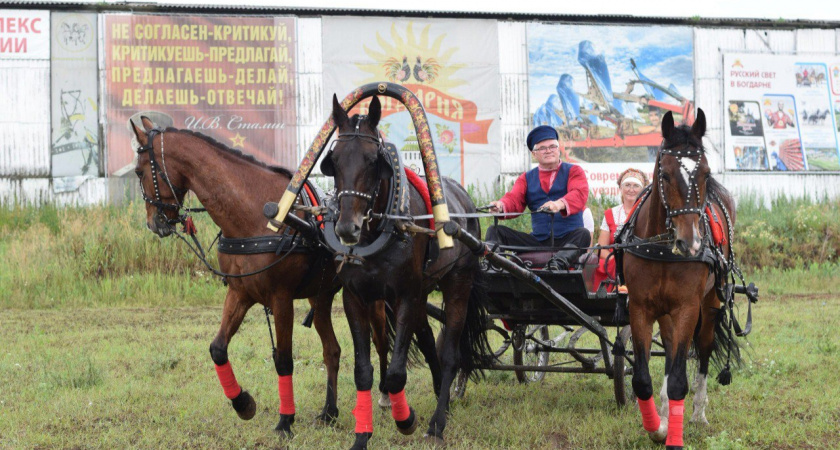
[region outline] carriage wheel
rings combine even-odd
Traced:
[[[635,395],[632,389],[631,379],[632,375],[632,367],[627,365],[628,359],[623,355],[619,356],[615,356],[613,361],[614,375],[613,377],[615,398],[619,407],[625,406],[634,400]],[[618,337],[624,344],[627,352],[632,351],[631,331],[629,324],[621,329]]]
[[[591,357],[589,357],[574,350],[578,340],[588,331],[585,327],[580,327],[574,332],[570,338],[567,346],[571,356],[582,364],[586,369],[594,369],[604,356],[600,352]]]
[[[546,351],[538,351],[539,345],[537,341],[546,342],[550,341],[548,325],[529,325],[521,339],[521,344],[514,339],[515,343],[514,348],[513,360],[515,365],[522,365],[547,367],[550,353]],[[517,380],[521,383],[532,383],[542,381],[545,376],[545,371],[536,371],[514,370]]]

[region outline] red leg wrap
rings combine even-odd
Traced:
[[[645,400],[637,399],[637,400],[643,421],[643,428],[649,432],[654,432],[659,429],[660,419],[657,413],[654,399],[652,395],[649,399]]]
[[[683,429],[684,407],[684,400],[669,400],[669,414],[668,431],[666,441],[666,446],[674,446],[683,447]]]
[[[295,407],[293,389],[292,375],[288,375],[286,376],[278,376],[278,389],[280,401],[279,413],[281,414],[288,415],[295,414]]]
[[[356,420],[355,433],[373,433],[373,424],[372,401],[371,390],[366,391],[357,391],[357,397],[356,406],[352,412]]]
[[[225,396],[229,399],[234,399],[240,394],[242,390],[237,381],[233,372],[230,362],[227,362],[223,365],[215,365],[216,372],[224,391]]]
[[[405,391],[403,390],[396,394],[389,393],[389,397],[391,402],[391,408],[392,416],[395,421],[404,421],[408,419],[410,415],[410,409],[405,395]]]

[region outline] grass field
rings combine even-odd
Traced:
[[[207,349],[218,325],[220,305],[178,307],[176,297],[162,305],[157,300],[144,307],[59,308],[48,310],[15,309],[2,311],[0,375],[0,448],[160,447],[243,448],[285,446],[296,448],[347,448],[352,442],[354,390],[351,341],[341,310],[336,306],[335,321],[343,352],[339,383],[340,419],[334,428],[322,428],[311,423],[322,403],[325,376],[317,333],[296,324],[295,339],[296,436],[288,441],[271,432],[277,420],[276,376],[270,358],[270,346],[263,311],[253,308],[229,349],[239,380],[258,402],[258,415],[249,423],[239,420],[220,390]],[[840,385],[838,381],[840,346],[836,331],[840,325],[840,296],[836,287],[840,279],[836,267],[820,279],[822,293],[803,292],[809,276],[792,272],[759,277],[767,293],[754,312],[755,328],[749,339],[749,358],[744,369],[736,372],[732,386],[723,387],[710,382],[709,427],[686,426],[686,443],[695,448],[827,448],[840,446]],[[656,448],[640,427],[640,418],[635,407],[616,409],[610,380],[604,375],[548,374],[542,384],[518,385],[510,372],[491,372],[481,384],[470,383],[465,398],[454,404],[446,437],[453,448]],[[409,371],[408,398],[425,425],[435,406],[429,375],[423,366]],[[374,448],[393,446],[425,447],[419,433],[408,438],[397,433],[388,412],[375,410]],[[299,302],[296,312],[298,322],[306,313],[305,302]],[[652,371],[661,374],[662,362],[656,362]]]
[[[239,420],[218,384],[207,347],[217,331],[225,288],[208,275],[176,239],[160,240],[142,228],[141,206],[79,210],[32,209],[0,210],[0,343],[0,448],[254,448],[258,447],[347,448],[353,441],[352,411],[354,396],[352,347],[345,319],[337,301],[333,316],[343,353],[339,382],[339,422],[331,429],[311,423],[323,403],[325,376],[316,331],[295,325],[296,436],[290,440],[278,438],[272,430],[277,420],[277,385],[263,311],[254,307],[230,346],[230,357],[240,383],[253,394],[258,404],[257,416],[249,423]],[[840,448],[840,337],[840,270],[834,247],[822,252],[832,261],[807,265],[794,261],[791,268],[774,268],[771,259],[750,267],[746,276],[760,287],[762,296],[753,313],[755,321],[744,368],[735,371],[733,385],[723,387],[710,381],[709,427],[686,425],[685,441],[692,448]],[[519,385],[511,372],[490,372],[480,384],[469,383],[466,396],[454,404],[445,437],[452,448],[658,448],[643,431],[636,407],[616,408],[612,393],[612,381],[603,375],[548,374],[541,384]],[[427,368],[419,366],[409,371],[408,398],[422,421],[417,434],[406,438],[396,432],[389,412],[375,409],[372,448],[425,447],[421,437],[435,404]],[[206,243],[214,233],[206,217],[197,223]],[[307,312],[306,301],[299,301],[295,313],[298,324]],[[655,389],[661,381],[662,361],[654,361]],[[828,228],[823,235],[837,238]]]

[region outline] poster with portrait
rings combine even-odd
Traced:
[[[693,41],[691,28],[685,27],[598,26],[531,23],[527,27],[529,91],[529,112],[533,125],[548,125],[557,128],[561,142],[561,159],[582,165],[588,175],[592,194],[618,195],[618,188],[615,179],[620,172],[631,166],[651,173],[657,150],[661,142],[661,118],[670,110],[678,122],[693,122],[694,109],[693,64]]]
[[[295,19],[291,17],[249,17],[138,15],[109,14],[104,16],[105,80],[107,129],[106,136],[108,154],[107,173],[119,176],[131,171],[134,156],[128,120],[143,115],[157,118],[156,123],[201,133],[233,149],[249,154],[266,163],[294,167],[298,162],[296,144],[295,57],[296,47]]]
[[[838,126],[838,90],[833,86],[840,75],[840,65],[830,63],[835,57],[746,54],[725,54],[724,59],[724,100],[728,110],[729,126],[725,131],[725,167],[730,170],[817,171],[840,171],[840,132]]]
[[[441,175],[452,178],[464,186],[489,187],[497,180],[501,167],[499,71],[497,25],[493,20],[470,20],[324,17],[323,22],[323,64],[326,110],[331,112],[333,93],[340,100],[358,86],[373,82],[388,82],[400,84],[412,91],[422,103],[429,121]],[[419,173],[423,172],[415,129],[409,114],[400,102],[389,97],[380,97],[383,107],[379,130],[398,148],[406,165]],[[365,113],[370,100],[365,100],[353,112]]]

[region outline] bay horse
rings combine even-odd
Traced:
[[[438,353],[441,377],[436,410],[431,418],[426,438],[434,443],[443,443],[443,432],[446,425],[451,385],[459,369],[470,375],[491,354],[484,330],[486,319],[486,293],[479,281],[480,272],[478,258],[465,246],[456,240],[454,248],[440,251],[439,257],[426,268],[425,263],[430,236],[422,234],[400,234],[390,245],[371,255],[366,256],[361,264],[344,263],[337,274],[343,286],[343,301],[353,340],[355,360],[356,405],[353,412],[356,420],[354,448],[366,448],[373,431],[370,390],[373,382],[367,319],[363,313],[368,303],[383,297],[394,304],[396,317],[394,345],[384,384],[392,405],[392,416],[400,433],[412,434],[417,426],[417,417],[405,398],[407,356],[412,335],[416,334],[423,354],[436,345],[427,323],[426,297],[436,284],[442,292],[445,318]],[[334,178],[338,216],[334,231],[344,246],[366,245],[376,240],[379,221],[374,215],[384,212],[388,204],[387,193],[396,176],[377,128],[381,115],[381,104],[375,95],[371,101],[368,115],[349,117],[334,95],[332,115],[339,134],[331,151],[324,157],[320,166],[323,174]],[[446,202],[454,213],[475,213],[475,207],[465,190],[451,179],[443,179]],[[410,185],[410,214],[416,216],[427,213],[422,196],[415,187]],[[458,220],[473,235],[480,235],[478,219]]]
[[[314,312],[314,325],[322,341],[324,362],[327,370],[326,401],[317,421],[331,425],[337,417],[337,377],[341,350],[334,332],[331,317],[333,297],[340,287],[335,277],[335,271],[325,252],[311,250],[280,256],[274,253],[236,254],[219,251],[218,258],[221,271],[230,274],[246,274],[274,265],[266,270],[247,277],[225,277],[228,287],[219,331],[210,346],[210,353],[225,394],[241,419],[250,420],[256,413],[256,404],[251,395],[238,384],[228,357],[228,346],[250,308],[257,303],[268,307],[273,314],[277,346],[273,356],[278,379],[280,420],[274,430],[290,436],[295,414],[293,378],[292,336],[294,315],[293,299],[308,298]],[[146,202],[146,221],[148,229],[162,238],[175,232],[176,223],[183,220],[180,213],[187,190],[194,193],[227,240],[244,239],[268,235],[262,210],[264,203],[283,194],[292,176],[287,169],[270,166],[201,134],[173,128],[158,130],[148,118],[142,117],[142,129],[132,122],[132,128],[140,147],[137,151],[135,172],[140,179],[141,191]],[[377,350],[382,358],[387,358],[388,343],[384,305],[380,302],[368,311]],[[271,240],[278,242],[275,234]]]
[[[689,390],[686,365],[693,340],[699,360],[698,371],[695,378],[692,422],[706,424],[707,380],[710,359],[719,364],[733,354],[737,362],[739,357],[737,343],[721,329],[721,302],[717,293],[723,281],[716,277],[713,260],[720,257],[728,265],[732,252],[727,239],[719,239],[721,235],[730,237],[735,218],[734,201],[725,188],[712,178],[702,143],[706,125],[703,109],[699,109],[693,126],[675,126],[673,116],[669,111],[662,120],[663,141],[655,166],[651,190],[637,208],[634,239],[642,245],[636,249],[626,251],[623,257],[623,273],[629,293],[629,312],[635,358],[632,384],[643,419],[643,427],[655,441],[665,441],[667,448],[682,448],[684,399]],[[660,393],[661,407],[657,416],[651,379],[648,366],[652,336],[652,329],[654,321],[658,322],[666,356],[664,381]],[[644,245],[645,240],[653,241],[662,236],[671,236],[674,247]],[[721,372],[721,384],[728,383]],[[728,361],[724,372],[728,375]],[[722,220],[711,223],[716,217]]]

